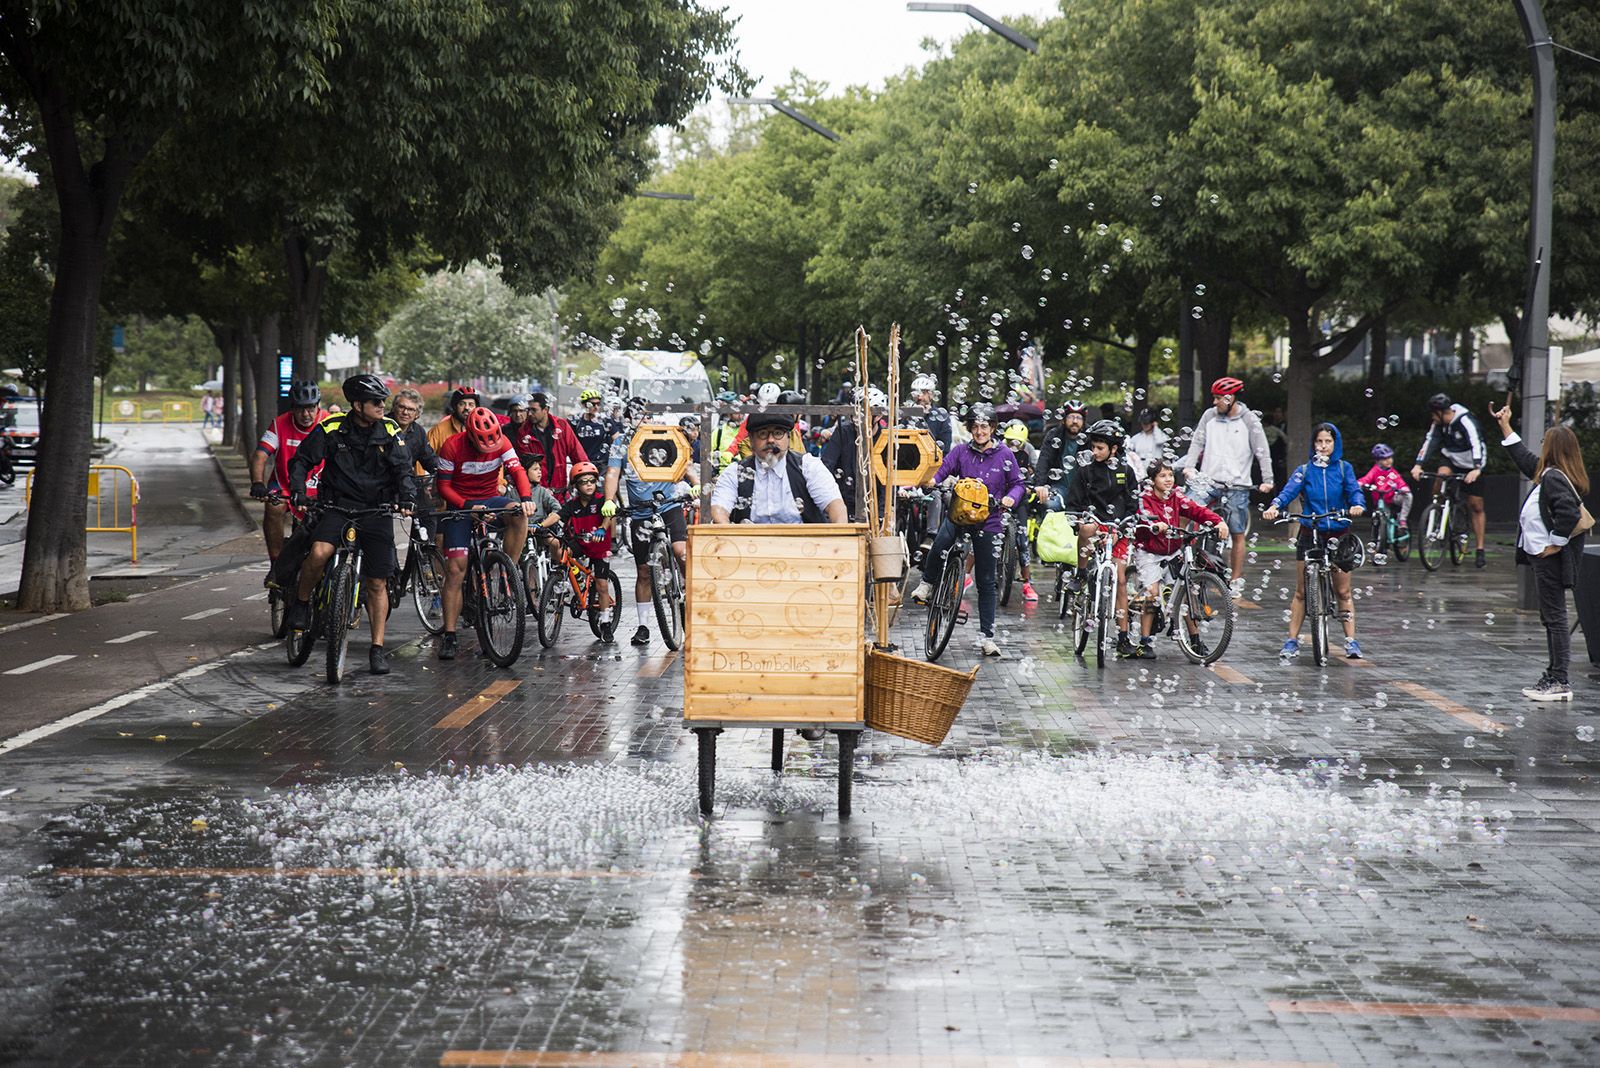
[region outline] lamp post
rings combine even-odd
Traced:
[[[1037,41],[1018,30],[994,18],[970,4],[960,3],[928,2],[908,2],[907,11],[922,12],[937,12],[965,14],[1002,37],[1014,45],[1031,53],[1037,53],[1039,46]]]
[[[830,141],[837,142],[841,140],[840,135],[779,99],[770,97],[730,97],[728,103],[733,105],[768,106],[783,114]]]

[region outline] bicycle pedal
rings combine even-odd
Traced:
[[[958,610],[955,617],[955,622],[964,626],[968,621],[968,613],[964,610]]]

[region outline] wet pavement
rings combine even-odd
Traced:
[[[1538,620],[1516,611],[1508,548],[1496,544],[1492,568],[1425,574],[1415,561],[1360,572],[1363,661],[1277,663],[1288,556],[1263,545],[1250,571],[1262,598],[1244,609],[1227,657],[1209,672],[1175,657],[1091,667],[1067,655],[1052,603],[1001,612],[1003,660],[984,662],[967,709],[939,750],[868,731],[855,760],[855,816],[834,812],[835,743],[792,739],[781,778],[769,772],[770,735],[735,729],[721,736],[716,815],[696,815],[692,737],[681,726],[682,665],[665,647],[600,646],[580,627],[501,672],[470,656],[436,661],[402,612],[393,617],[394,674],[330,687],[265,646],[265,605],[245,601],[207,619],[186,672],[171,651],[152,690],[0,757],[0,1063],[27,1065],[827,1065],[1592,1064],[1600,1062],[1596,751],[1600,688],[1579,655],[1572,706],[1534,706],[1518,693],[1543,667]],[[109,609],[180,612],[205,591],[189,585]],[[58,687],[66,662],[6,681],[9,699]],[[970,636],[958,630],[945,664],[975,664]],[[26,631],[0,635],[0,659],[15,652]]]

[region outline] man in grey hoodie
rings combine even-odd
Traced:
[[[1232,536],[1231,569],[1232,589],[1235,596],[1242,594],[1250,490],[1254,486],[1264,493],[1272,492],[1272,468],[1270,450],[1259,415],[1247,408],[1239,397],[1244,382],[1234,377],[1221,377],[1212,384],[1213,406],[1200,417],[1188,450],[1178,464],[1191,484],[1191,498],[1223,515]],[[1259,467],[1263,481],[1257,485],[1252,478],[1252,459]]]

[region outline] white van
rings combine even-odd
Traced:
[[[673,405],[673,411],[652,417],[663,421],[695,411],[713,398],[708,373],[695,353],[654,350],[627,350],[606,353],[601,356],[601,371],[609,389],[625,400],[640,396],[649,403]]]

